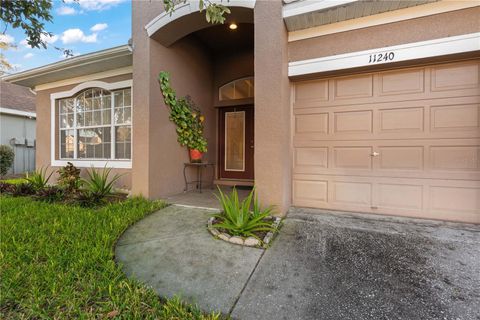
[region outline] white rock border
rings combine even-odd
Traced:
[[[249,237],[245,238],[237,236],[232,236],[226,233],[221,232],[216,229],[213,225],[213,221],[215,220],[215,217],[209,217],[207,224],[207,228],[210,233],[216,238],[220,239],[224,241],[239,245],[251,247],[263,248],[267,248],[270,243],[273,239],[274,235],[277,233],[282,219],[278,217],[271,217],[274,221],[272,225],[274,230],[267,233],[263,240],[260,240],[253,237]]]

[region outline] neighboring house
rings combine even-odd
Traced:
[[[156,80],[160,70],[171,72],[173,86],[179,95],[190,95],[206,116],[205,133],[209,142],[208,161],[217,163],[216,184],[256,184],[262,203],[277,205],[282,214],[291,206],[387,214],[480,223],[480,149],[479,104],[480,4],[475,1],[275,1],[231,0],[222,2],[232,8],[226,24],[213,26],[205,22],[204,12],[198,13],[198,1],[180,3],[173,14],[163,12],[162,1],[133,1],[133,50],[124,46],[72,58],[50,65],[6,77],[7,81],[31,87],[37,91],[37,116],[42,125],[37,128],[37,139],[42,151],[37,153],[37,165],[62,166],[69,160],[82,167],[109,165],[126,174],[122,183],[132,188],[133,193],[155,198],[181,192],[183,188],[183,162],[188,161],[187,151],[178,145],[174,126],[170,121]]]
[[[35,94],[29,88],[1,81],[0,82],[0,144],[10,146],[14,149],[15,157],[13,167],[9,170],[9,174],[19,174],[35,170],[35,143],[36,129]]]

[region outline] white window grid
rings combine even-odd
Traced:
[[[121,109],[119,108],[115,108],[115,94],[121,92],[122,94],[122,112],[126,108],[130,108],[130,120],[131,118],[132,102],[131,88],[125,88],[112,91],[108,91],[104,89],[98,88],[103,92],[108,92],[110,96],[110,104],[109,108],[103,108],[104,99],[101,99],[102,108],[98,109],[92,109],[87,112],[95,112],[99,111],[101,115],[101,125],[79,126],[77,120],[77,114],[78,100],[85,97],[85,92],[89,90],[98,89],[96,88],[89,88],[74,97],[61,99],[58,100],[59,126],[59,132],[73,130],[74,145],[73,158],[62,157],[62,148],[61,133],[59,136],[59,160],[75,160],[79,159],[84,160],[131,160],[132,148],[131,138],[130,141],[130,158],[115,158],[116,152],[116,127],[130,127],[131,131],[131,120],[129,122],[117,122],[115,118],[115,109]],[[78,158],[78,131],[84,129],[109,128],[111,129],[110,134],[111,138],[110,143],[110,158]],[[68,115],[72,113],[68,113],[62,112],[62,101],[73,100],[73,112],[74,118],[72,127],[62,127],[62,115]],[[110,124],[103,124],[103,111],[108,110],[110,111]],[[130,97],[129,101],[125,101],[125,92],[129,92]]]

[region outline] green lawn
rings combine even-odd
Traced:
[[[142,199],[131,199],[122,203],[112,204],[100,209],[86,209],[74,206],[49,204],[22,197],[0,196],[0,234],[1,238],[0,249],[0,319],[102,319],[106,318],[125,319],[216,319],[217,315],[203,315],[198,309],[182,305],[178,299],[168,300],[160,300],[153,291],[132,280],[127,279],[121,270],[114,262],[114,246],[117,239],[126,228],[146,215],[163,207],[164,202],[153,202]]]

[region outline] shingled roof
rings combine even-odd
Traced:
[[[28,112],[35,112],[35,94],[30,91],[29,88],[9,83],[4,81],[0,81],[0,107],[5,108]]]

